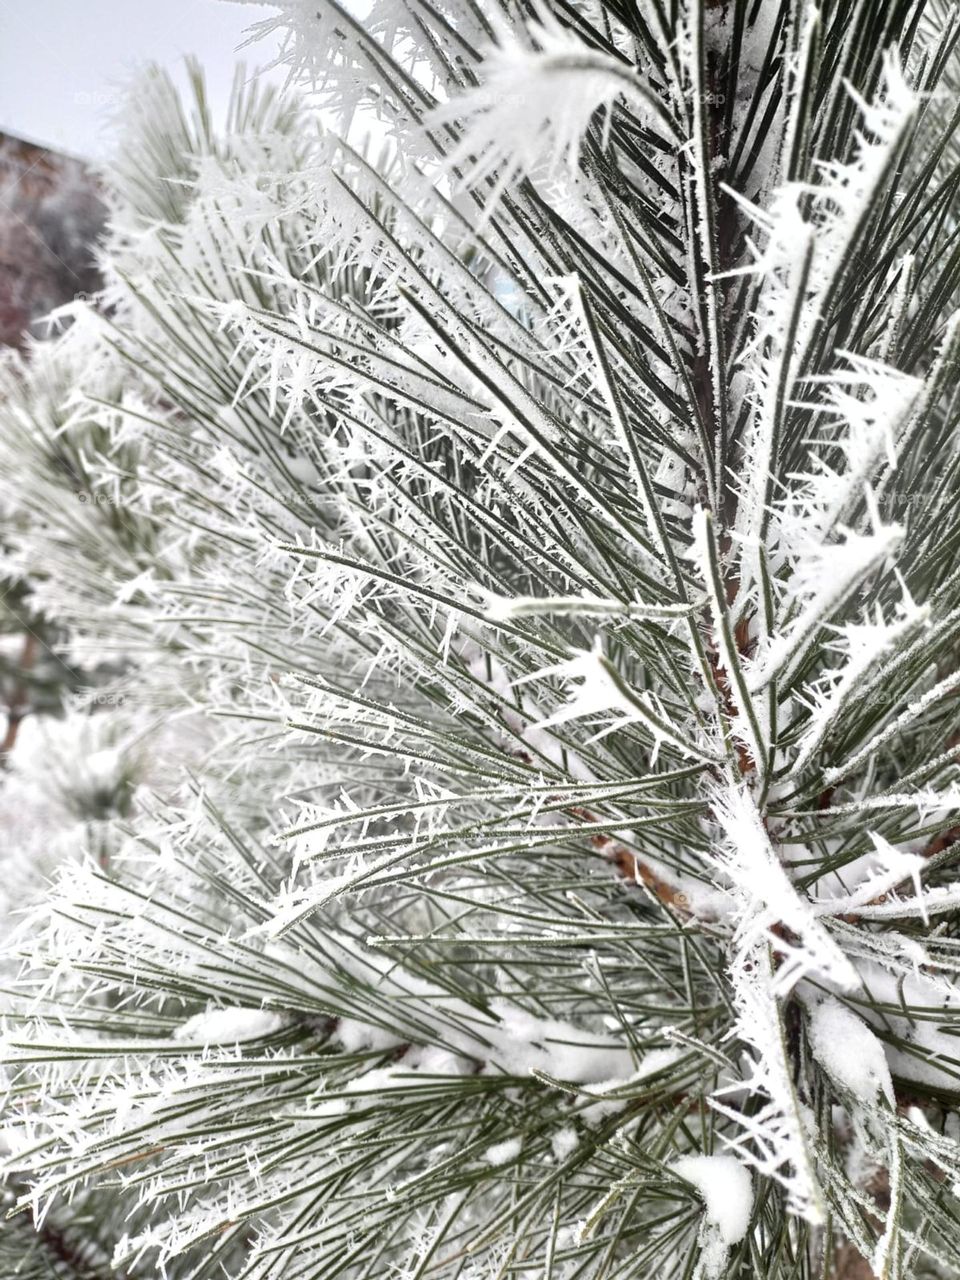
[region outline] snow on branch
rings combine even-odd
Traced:
[[[488,599],[487,616],[494,621],[510,621],[515,619],[551,615],[645,619],[664,621],[680,619],[693,613],[702,605],[702,600],[673,604],[658,604],[639,601],[623,601],[595,596],[505,597],[491,595]]]
[[[522,33],[502,21],[496,23],[498,43],[488,51],[481,67],[481,85],[455,98],[435,114],[436,122],[467,121],[462,138],[446,159],[449,169],[460,172],[463,186],[477,186],[496,176],[488,207],[492,207],[518,176],[538,173],[548,177],[562,168],[576,169],[583,137],[597,112],[605,112],[604,139],[608,137],[614,104],[620,97],[673,137],[674,128],[664,109],[630,64],[586,45],[570,28],[564,26],[544,7]]]
[[[806,600],[796,620],[775,635],[759,652],[748,673],[748,687],[754,692],[761,690],[777,677],[784,686],[790,684],[816,634],[840,605],[845,602],[865,578],[889,559],[904,537],[904,528],[895,524],[885,526],[875,519],[874,533],[862,534],[847,529],[843,543],[818,544],[806,558],[796,560],[790,594]]]
[[[723,1155],[687,1155],[673,1161],[670,1170],[694,1187],[704,1206],[699,1236],[702,1274],[706,1280],[714,1280],[722,1274],[730,1249],[746,1235],[753,1208],[753,1191],[749,1172],[735,1157]]]
[[[876,361],[841,352],[848,368],[808,379],[808,386],[824,386],[824,400],[795,405],[827,419],[830,424],[812,444],[809,471],[789,477],[794,483],[782,504],[777,504],[777,527],[782,548],[792,548],[796,535],[824,544],[838,524],[850,517],[852,506],[862,501],[864,489],[884,462],[891,469],[896,467],[900,439],[923,386],[922,380],[899,372]],[[832,463],[829,455],[840,455]]]
[[[873,1107],[879,1094],[891,1108],[895,1105],[894,1088],[883,1046],[863,1019],[835,997],[824,995],[805,999],[808,1010],[808,1032],[814,1056],[844,1093],[865,1106]]]
[[[791,768],[791,776],[799,775],[814,758],[830,732],[836,728],[843,710],[860,692],[882,658],[930,619],[930,606],[916,606],[905,589],[899,619],[891,623],[884,622],[881,606],[877,604],[875,621],[846,625],[839,628],[839,640],[832,646],[845,659],[837,669],[831,669],[806,685],[794,698],[810,710],[810,718],[797,746],[797,753]]]
[[[737,1124],[737,1132],[723,1141],[745,1165],[783,1185],[791,1211],[814,1223],[822,1222],[825,1214],[824,1194],[817,1176],[813,1116],[797,1092],[780,1009],[774,991],[776,977],[767,943],[760,941],[742,955],[734,977],[735,1035],[749,1050],[741,1080],[720,1087],[710,1099],[712,1108]],[[747,1114],[723,1098],[742,1096],[744,1091],[755,1100]]]
[[[874,211],[877,196],[917,110],[917,99],[905,82],[895,53],[885,55],[883,89],[872,104],[856,98],[864,121],[851,162],[822,162],[819,181],[813,184],[787,183],[774,194],[769,209],[758,209],[730,191],[764,230],[765,248],[754,248],[755,262],[737,271],[762,277],[749,369],[754,410],[746,438],[746,454],[737,525],[744,550],[743,589],[759,581],[758,548],[790,547],[789,539],[776,529],[768,533],[776,483],[787,483],[778,466],[787,418],[796,416],[795,383],[809,374],[808,360],[833,294],[849,272],[863,228]],[[821,469],[819,460],[809,481],[808,501],[836,520],[850,492],[860,489],[879,447],[893,452],[897,425],[903,425],[909,400],[917,391],[916,381],[859,358],[847,356],[855,374],[876,393],[865,405],[843,391],[841,380],[831,378],[834,411],[849,414],[846,480]],[[886,393],[895,390],[892,403]]]
[[[571,720],[611,712],[616,713],[616,718],[602,728],[596,736],[600,736],[614,728],[636,723],[644,725],[654,740],[652,759],[654,763],[661,743],[667,742],[687,757],[707,762],[717,762],[722,758],[713,744],[700,744],[687,735],[688,725],[677,726],[655,694],[648,690],[638,691],[631,686],[611,660],[600,651],[599,643],[593,650],[578,652],[566,661],[524,677],[514,683],[520,684],[553,675],[582,682],[572,700],[536,727],[545,728]]]
[[[713,811],[724,840],[716,859],[718,871],[731,881],[737,898],[737,950],[732,972],[735,984],[758,946],[771,946],[779,959],[770,990],[773,996],[785,996],[802,978],[815,977],[848,990],[858,986],[858,974],[843,950],[818,918],[813,908],[792,883],[774,847],[751,792],[739,785],[716,790],[712,798]]]

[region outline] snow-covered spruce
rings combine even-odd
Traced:
[[[18,977],[3,1033],[8,1089],[3,1138],[11,1190],[41,1233],[98,1223],[89,1251],[129,1275],[252,1280],[539,1277],[550,1280],[829,1275],[851,1264],[886,1278],[958,1274],[960,785],[956,712],[960,678],[960,357],[955,8],[921,0],[640,5],[376,1],[362,22],[334,1],[289,2],[265,21],[304,96],[282,102],[243,83],[223,134],[154,73],[136,89],[114,167],[104,300],[79,306],[59,339],[3,369],[4,566],[69,633],[69,656],[114,662],[126,719],[158,758],[107,824],[107,863],[71,858],[16,936]],[[155,733],[158,717],[198,729],[196,754]],[[44,846],[67,854],[67,814]]]

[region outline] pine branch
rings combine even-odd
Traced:
[[[958,462],[956,111],[937,97],[954,82],[959,24],[937,3],[840,0],[813,15],[793,3],[481,7],[472,0],[379,0],[363,20],[332,1],[281,5],[253,34],[285,33],[280,59],[318,95],[307,106],[240,84],[226,133],[217,134],[195,69],[191,110],[155,72],[132,99],[129,136],[113,166],[106,291],[52,343],[3,371],[0,483],[13,516],[6,569],[29,583],[33,606],[66,629],[73,654],[110,654],[124,707],[85,708],[74,757],[34,782],[110,858],[65,864],[14,940],[3,1056],[21,1204],[90,1196],[120,1266],[193,1280],[528,1275],[579,1280],[848,1274],[856,1265],[891,1279],[956,1273],[958,943],[956,690],[960,632]],[[361,138],[373,114],[390,135],[383,156]],[[27,765],[3,784],[11,809],[30,784]],[[50,848],[77,830],[58,816]],[[110,749],[84,746],[109,722]],[[60,502],[78,483],[96,502]]]

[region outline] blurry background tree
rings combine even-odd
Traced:
[[[106,213],[95,175],[81,161],[0,132],[0,345],[21,349],[31,334],[40,337],[48,325],[48,314],[77,297],[92,297],[102,284],[95,258],[95,245],[104,228]],[[63,690],[84,680],[56,652],[56,622],[32,613],[26,601],[27,584],[5,578],[0,601],[0,714],[5,722],[0,731],[0,760],[13,747],[22,719],[35,710],[50,710],[59,707]],[[0,506],[0,521],[10,514]]]

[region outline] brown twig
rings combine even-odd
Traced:
[[[690,914],[690,907],[686,895],[659,877],[631,851],[605,833],[599,833],[590,837],[590,842],[617,871],[624,880],[636,884],[642,883],[665,905],[685,914]],[[568,810],[569,815],[582,823],[595,823],[600,819],[584,807],[575,806]]]

